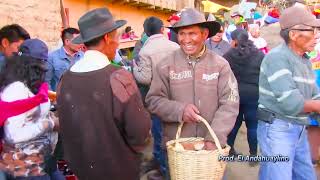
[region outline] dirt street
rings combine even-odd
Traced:
[[[227,164],[226,177],[224,180],[258,180],[258,177],[259,165],[258,165],[254,167],[249,166],[249,163],[245,162],[231,162]],[[243,124],[238,133],[237,139],[236,140],[235,147],[238,153],[243,153],[241,154],[248,155],[249,153],[249,149],[247,141],[245,124],[243,122]],[[149,155],[148,159],[152,157],[152,146],[150,145],[147,149]],[[320,169],[318,166],[317,171],[318,179],[320,179]],[[145,175],[139,180],[147,180],[147,175]]]

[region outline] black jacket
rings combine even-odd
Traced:
[[[244,54],[238,49],[234,48],[232,48],[223,56],[229,63],[234,74],[238,82],[240,99],[240,103],[246,103],[250,102],[257,101],[259,97],[259,82],[260,66],[262,61],[264,57],[264,55],[260,50],[256,49],[251,49],[250,53]]]

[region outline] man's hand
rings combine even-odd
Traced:
[[[53,130],[56,131],[58,131],[60,127],[59,119],[56,115],[55,113],[51,112],[50,111],[52,120],[54,122],[54,126]]]
[[[205,141],[205,149],[208,150],[212,151],[213,150],[217,149],[216,145],[212,142],[210,141]]]
[[[314,104],[313,105],[315,109],[315,112],[319,114],[320,114],[320,100],[314,100]]]
[[[188,104],[185,108],[183,114],[183,119],[181,119],[185,122],[192,123],[199,122],[198,115],[200,113],[198,109],[195,105],[191,104]]]
[[[320,100],[306,100],[304,103],[304,107],[303,111],[307,113],[316,112],[316,113],[320,113]]]

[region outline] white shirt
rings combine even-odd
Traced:
[[[254,45],[259,49],[267,47],[267,42],[261,37],[256,38],[252,37],[248,39],[252,40],[250,41],[253,41]]]
[[[110,64],[110,62],[107,56],[100,52],[95,50],[90,50],[86,51],[82,59],[81,59],[73,65],[70,69],[70,71],[75,72],[81,73],[85,72],[89,72],[105,68],[106,66]]]

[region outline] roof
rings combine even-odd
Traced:
[[[204,12],[208,12],[213,13],[217,12],[219,9],[223,9],[230,10],[230,8],[216,3],[206,0],[207,1],[202,1],[202,3],[204,7]]]

